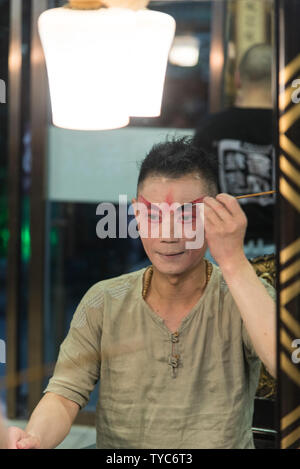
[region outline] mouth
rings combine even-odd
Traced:
[[[157,253],[164,258],[177,258],[184,254],[184,251],[176,253]]]

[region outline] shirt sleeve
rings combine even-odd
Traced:
[[[248,333],[245,325],[243,321],[242,322],[242,333],[244,350],[246,355],[247,360],[255,359],[259,358],[255,350],[251,340]],[[265,280],[261,278],[258,279],[262,282],[262,283],[273,300],[276,301],[276,291],[273,286],[272,286]]]
[[[77,308],[73,317],[68,334],[61,345],[53,376],[43,393],[52,392],[62,396],[76,403],[82,408],[88,403],[89,397],[99,378],[100,368],[100,354],[102,313],[103,305],[103,297],[101,294],[93,295],[93,291],[89,291],[83,298]]]

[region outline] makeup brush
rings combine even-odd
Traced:
[[[262,192],[250,194],[238,196],[234,197],[237,199],[249,198],[254,197],[268,195],[273,194],[277,191],[273,190],[271,191]]]

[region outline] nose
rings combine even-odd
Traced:
[[[161,233],[161,241],[164,242],[173,244],[179,242],[179,240],[178,233],[176,237],[174,222],[174,214],[173,212],[168,215],[170,216],[163,217],[161,228],[162,232]]]

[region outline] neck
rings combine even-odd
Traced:
[[[270,90],[266,91],[267,90],[260,90],[256,88],[246,88],[248,89],[241,90],[235,102],[236,107],[248,108],[272,109],[272,96]]]
[[[192,269],[182,274],[174,275],[163,274],[160,272],[153,266],[153,274],[150,286],[149,293],[156,296],[162,301],[168,302],[168,304],[181,302],[182,303],[189,302],[197,295],[201,294],[206,284],[206,263],[203,258],[200,263]]]

